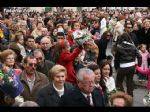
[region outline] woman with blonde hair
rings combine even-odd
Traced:
[[[39,91],[37,98],[37,103],[41,106],[58,106],[59,101],[61,96],[65,94],[66,94],[66,92],[72,88],[72,85],[69,83],[65,82],[67,75],[67,71],[65,67],[61,65],[57,65],[53,66],[50,70],[50,76],[52,80],[52,83],[51,83]]]

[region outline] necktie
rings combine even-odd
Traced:
[[[91,104],[90,97],[91,96],[87,95],[87,100],[89,104],[90,106]]]

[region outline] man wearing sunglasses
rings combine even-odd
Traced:
[[[126,25],[125,23],[125,32],[127,32],[131,38],[133,42],[135,45],[136,46],[138,46],[139,43],[137,38],[135,34],[133,32],[132,34],[133,28],[133,27],[131,23],[127,23]]]
[[[36,71],[37,63],[37,61],[35,57],[33,56],[26,56],[23,61],[23,65],[24,69],[21,75],[20,74],[20,79],[24,87],[24,91],[22,92],[21,96],[23,96],[23,97],[26,102],[27,100],[32,101],[36,101],[36,97],[38,92],[41,88],[49,83],[49,81],[47,77],[42,73]]]

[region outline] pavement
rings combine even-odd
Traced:
[[[139,82],[138,79],[138,77],[135,73],[134,78],[135,86],[136,88],[134,90],[134,101],[133,106],[136,107],[145,107],[145,106],[142,101],[143,101],[143,97],[147,94],[147,88],[146,87],[147,81],[143,82]]]
[[[134,96],[133,103],[133,107],[145,107],[145,105],[143,103],[143,98],[147,93],[147,92],[146,88],[139,87],[136,89],[134,89],[134,94],[133,92]]]
[[[135,84],[135,88],[133,92],[134,95],[133,100],[133,107],[145,107],[145,105],[143,103],[143,97],[147,94],[146,83],[148,82],[139,83],[138,78],[139,77],[135,74],[133,79]],[[115,80],[116,78],[116,74],[114,71],[113,76]],[[125,81],[123,84],[126,91]]]

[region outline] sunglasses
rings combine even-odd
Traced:
[[[37,67],[37,64],[33,63],[31,63],[27,64],[31,67],[34,67],[32,66]]]

